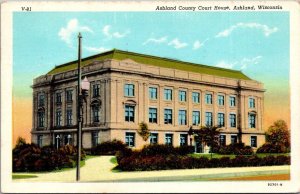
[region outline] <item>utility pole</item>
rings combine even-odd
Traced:
[[[77,137],[77,160],[76,177],[76,181],[79,181],[80,179],[80,167],[81,153],[82,127],[82,115],[81,110],[82,102],[81,95],[82,97],[81,88],[81,39],[82,37],[80,32],[78,35],[78,81],[77,100],[77,122],[78,126]]]

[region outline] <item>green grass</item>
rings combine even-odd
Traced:
[[[113,164],[117,164],[115,165],[119,164],[117,162],[117,158],[116,157],[112,157],[110,160],[110,162]]]
[[[290,153],[256,153],[258,154],[253,154],[261,158],[263,157],[270,156],[280,156],[278,155],[290,156]],[[188,155],[196,158],[202,157],[206,157],[210,159],[211,158],[211,154],[195,153],[194,154],[190,154]],[[235,155],[226,155],[218,154],[214,153],[212,156],[212,158],[216,158],[229,157],[231,159],[235,158],[237,156]],[[251,156],[249,155],[244,155],[247,156]]]
[[[25,175],[13,174],[12,177],[13,181],[15,179],[26,179],[39,177],[35,175]]]

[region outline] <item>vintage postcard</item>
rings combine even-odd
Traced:
[[[66,2],[42,1],[38,2],[21,1],[17,2],[2,2],[1,7],[1,193],[67,193],[100,192],[187,193],[216,192],[220,193],[285,192],[300,192],[299,142],[300,130],[300,81],[299,77],[300,27],[300,4],[296,1],[130,1],[94,1]]]

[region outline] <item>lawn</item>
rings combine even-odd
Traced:
[[[12,179],[26,179],[38,177],[39,176],[33,175],[21,175],[23,174],[18,175],[20,174],[16,175],[18,174],[13,174],[12,177]]]
[[[261,158],[263,157],[270,156],[280,156],[278,155],[290,156],[290,153],[256,153],[258,154],[253,154]],[[212,158],[216,158],[229,157],[231,159],[235,158],[237,156],[235,155],[225,155],[214,153],[212,154]],[[211,154],[195,153],[193,154],[189,154],[189,156],[196,157],[196,158],[203,157],[211,158]],[[251,155],[247,155],[245,156],[249,156]]]

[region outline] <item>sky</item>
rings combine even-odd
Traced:
[[[83,57],[100,53],[114,48],[134,52],[164,57],[213,66],[239,70],[251,78],[264,83],[265,89],[265,115],[264,129],[268,128],[276,119],[283,119],[290,123],[289,96],[289,66],[290,62],[289,25],[289,12],[283,12],[26,12],[14,12],[13,18],[13,143],[19,135],[30,141],[30,132],[32,125],[32,91],[31,87],[33,79],[40,75],[45,74],[56,66],[77,59],[77,37],[79,30],[82,34]]]

